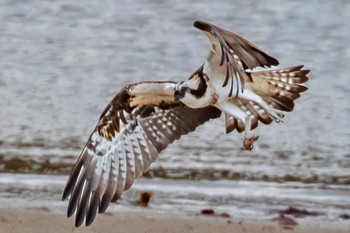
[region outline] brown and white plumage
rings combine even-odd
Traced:
[[[145,82],[126,86],[120,91],[106,108],[102,114],[98,123],[91,135],[72,171],[63,193],[63,200],[70,198],[68,208],[67,215],[71,216],[76,213],[76,226],[80,226],[86,218],[86,225],[92,224],[97,212],[101,213],[106,210],[110,202],[116,202],[123,192],[130,188],[134,180],[147,171],[151,163],[157,158],[159,153],[175,140],[192,131],[198,126],[209,120],[220,116],[222,112],[213,106],[197,109],[192,109],[179,102],[174,101],[174,82]]]
[[[265,53],[252,43],[238,35],[216,26],[202,21],[196,21],[193,26],[204,32],[211,43],[212,47],[204,63],[191,79],[176,86],[177,99],[189,106],[193,108],[199,108],[207,106],[215,106],[219,109],[225,112],[226,124],[226,133],[230,132],[236,129],[240,132],[244,132],[243,149],[250,150],[253,148],[253,142],[259,137],[250,131],[257,127],[259,121],[265,124],[269,124],[273,121],[280,122],[284,116],[284,112],[292,111],[294,107],[294,100],[300,96],[299,93],[308,89],[301,84],[308,80],[307,74],[310,70],[302,70],[302,66],[298,66],[281,69],[261,71],[247,71],[259,67],[264,68],[279,65],[278,60]],[[199,97],[183,90],[199,87],[199,85],[207,87],[200,99]],[[205,85],[200,83],[205,82]]]
[[[75,226],[79,226],[85,221],[87,225],[91,224],[96,216],[97,212],[101,213],[105,211],[111,202],[116,202],[124,190],[128,190],[136,178],[140,177],[156,159],[159,153],[175,140],[192,131],[198,126],[225,113],[226,133],[236,130],[245,133],[245,138],[243,142],[243,149],[251,149],[257,136],[251,134],[251,130],[257,127],[259,121],[265,124],[269,124],[273,121],[279,120],[284,113],[294,110],[294,102],[307,88],[301,84],[308,80],[308,70],[303,70],[301,65],[282,69],[259,71],[246,71],[258,67],[268,67],[279,64],[277,60],[256,47],[255,45],[238,35],[208,23],[197,21],[193,25],[205,32],[212,44],[212,48],[205,62],[192,74],[188,80],[180,83],[170,82],[144,82],[128,85],[119,92],[105,109],[72,170],[63,193],[63,200],[69,199],[67,215],[72,216],[75,212],[76,216]]]
[[[239,92],[244,88],[244,81],[247,76],[245,70],[248,69],[252,69],[258,67],[267,67],[276,66],[279,64],[278,60],[265,53],[265,52],[256,47],[255,45],[244,38],[234,33],[208,23],[200,21],[195,21],[193,25],[204,32],[208,37],[213,46],[212,51],[215,51],[216,57],[215,65],[221,68],[221,71],[226,74],[221,87],[226,87],[230,83],[230,90],[227,96],[233,96],[234,87],[234,78],[237,82],[242,84],[236,86],[235,95],[237,96]],[[213,56],[211,52],[208,56]]]

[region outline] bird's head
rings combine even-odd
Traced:
[[[207,89],[207,85],[206,81],[203,77],[203,76],[197,74],[187,81],[178,83],[175,87],[174,93],[174,97],[175,101],[180,101],[186,105],[190,107],[195,108],[203,107],[204,106],[199,106],[197,105],[201,105],[199,99],[203,98],[205,96]]]

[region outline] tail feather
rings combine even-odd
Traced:
[[[273,107],[277,109],[290,112],[294,109],[294,100],[300,97],[300,93],[306,91],[308,88],[302,84],[309,80],[307,74],[311,71],[307,70],[303,70],[303,65],[285,68],[267,71],[249,72],[250,76],[252,80],[249,84],[250,88],[257,94],[261,96],[264,100]]]
[[[302,84],[306,82],[310,78],[306,75],[311,71],[307,70],[303,70],[303,65],[267,71],[248,72],[250,79],[244,80],[252,91],[262,97],[265,102],[275,109],[289,112],[294,109],[294,100],[300,97],[300,93],[305,92],[308,88]],[[273,121],[273,117],[258,104],[254,102],[244,99],[234,98],[229,100],[244,111],[251,116],[251,131],[258,126],[259,121],[264,124],[269,124]],[[227,114],[225,115],[226,125],[226,133],[229,133],[236,129],[240,133],[245,130],[245,126],[243,122]]]
[[[265,101],[271,105],[276,109],[290,112],[291,111],[294,109],[294,103],[292,99],[287,97],[288,96],[279,95],[275,95],[268,98],[264,98]]]

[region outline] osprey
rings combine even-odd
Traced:
[[[265,124],[269,124],[273,121],[279,122],[285,113],[293,110],[294,102],[307,87],[300,85],[307,81],[309,70],[302,70],[303,65],[281,69],[258,71],[247,71],[257,67],[268,67],[279,65],[278,61],[259,49],[255,45],[238,35],[211,24],[195,20],[194,26],[204,32],[210,40],[212,47],[204,63],[185,82],[142,82],[128,85],[122,89],[106,107],[73,168],[64,190],[62,200],[69,199],[67,214],[68,218],[76,213],[75,225],[80,226],[85,221],[86,225],[90,225],[96,217],[97,212],[104,213],[111,202],[116,202],[124,191],[128,190],[136,179],[149,169],[150,164],[155,161],[159,153],[175,140],[188,133],[195,130],[198,126],[225,113],[226,133],[233,131],[244,132],[243,149],[250,151],[253,147],[253,142],[259,137],[251,131],[257,127],[259,121]]]

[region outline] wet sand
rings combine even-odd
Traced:
[[[96,233],[101,232],[118,232],[139,233],[143,232],[152,233],[192,232],[204,233],[209,232],[235,233],[248,232],[254,233],[291,232],[299,233],[306,232],[310,233],[315,232],[321,233],[334,232],[343,233],[350,231],[344,224],[347,222],[337,222],[326,226],[316,225],[300,225],[296,226],[292,229],[283,229],[274,222],[266,221],[242,221],[226,220],[222,218],[208,217],[209,218],[197,217],[183,219],[160,216],[160,218],[148,217],[139,213],[130,213],[106,214],[99,216],[98,221],[87,227],[84,226],[79,228],[74,228],[74,221],[72,218],[68,219],[63,214],[57,213],[53,213],[49,210],[45,208],[34,208],[22,210],[3,209],[0,214],[0,232],[15,233],[30,232],[43,233],[49,232],[53,233],[64,232],[92,232]]]

